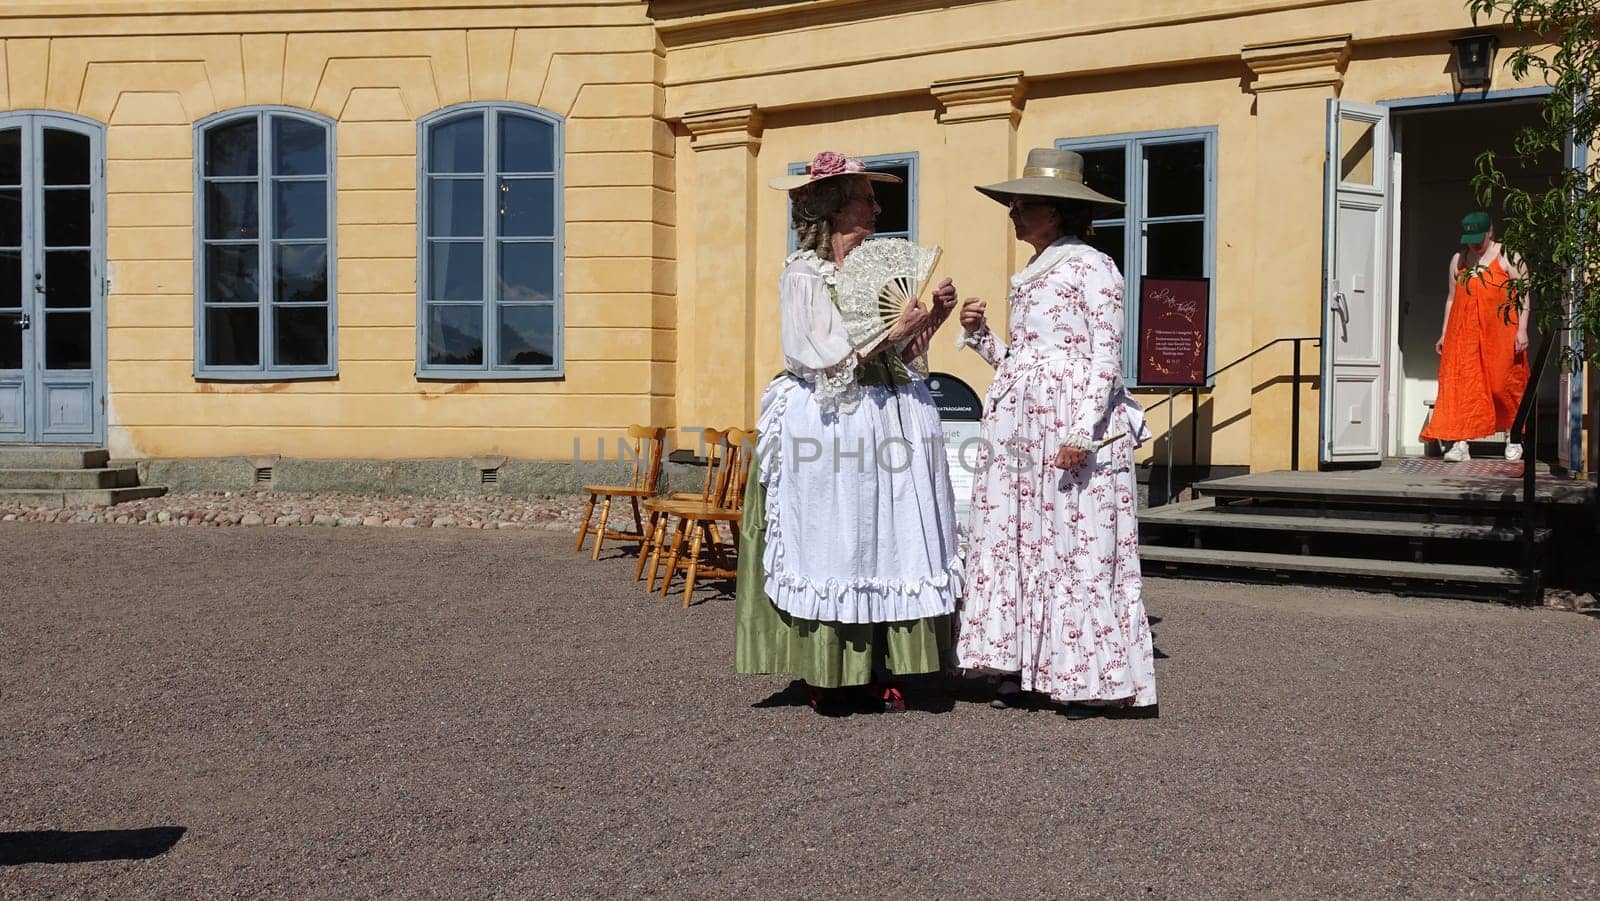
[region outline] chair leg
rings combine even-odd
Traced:
[[[643,522],[638,498],[634,497],[630,497],[631,506],[636,529],[641,536],[644,536],[643,527]],[[641,551],[643,547],[643,542],[641,537]]]
[[[694,589],[702,548],[702,538],[707,524],[697,522],[698,528],[692,529],[693,535],[686,577],[683,606],[686,610],[691,604],[692,594]]]
[[[591,494],[587,503],[574,550],[581,553],[584,541],[587,535],[590,519],[593,513],[596,501],[596,496]]]
[[[641,529],[642,540],[640,545],[639,558],[636,568],[635,581],[642,581],[647,558],[653,555],[654,551],[656,538],[655,533],[658,513],[650,512],[646,523]]]
[[[724,548],[720,536],[720,530],[716,522],[708,522],[703,524],[703,531],[711,555],[717,567],[723,569],[730,569],[730,560]]]
[[[645,593],[656,591],[656,577],[661,571],[661,563],[665,561],[669,552],[669,546],[667,536],[667,527],[672,524],[672,514],[662,514],[656,522],[656,550],[650,556],[650,580],[645,585]]]
[[[667,568],[662,581],[660,594],[663,598],[667,597],[672,578],[678,569],[684,542],[687,535],[688,520],[680,520],[679,526],[674,534],[672,551],[667,561]]]
[[[592,559],[599,560],[602,544],[605,536],[609,513],[612,502],[612,498],[608,495],[602,505],[598,526],[595,536]]]

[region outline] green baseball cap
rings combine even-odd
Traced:
[[[1462,244],[1475,244],[1483,242],[1492,226],[1491,217],[1484,211],[1475,211],[1466,215],[1461,222],[1462,233],[1461,240]]]

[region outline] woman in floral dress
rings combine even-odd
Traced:
[[[805,174],[778,179],[772,186],[789,192],[799,250],[788,258],[778,286],[785,371],[771,383],[763,396],[759,421],[760,442],[744,498],[736,595],[735,666],[740,673],[789,673],[808,683],[813,707],[827,713],[848,703],[837,689],[873,685],[870,701],[890,710],[904,709],[903,693],[889,678],[939,671],[948,647],[961,570],[952,488],[941,447],[942,430],[927,386],[905,362],[925,352],[934,331],[955,306],[956,289],[947,280],[931,295],[932,308],[912,302],[884,338],[867,347],[852,342],[834,296],[836,267],[875,230],[877,207],[871,181],[898,180],[831,151],[816,156]]]
[[[1015,705],[1023,692],[1036,692],[1066,706],[1068,716],[1094,715],[1099,708],[1149,707],[1157,702],[1152,641],[1142,600],[1133,453],[1148,436],[1141,410],[1122,385],[1123,279],[1110,258],[1081,241],[1093,218],[1093,204],[1118,204],[1084,185],[1082,156],[1048,148],[1030,152],[1023,178],[977,189],[1008,206],[1017,237],[1035,248],[1035,256],[1010,282],[1009,345],[987,327],[982,300],[970,299],[962,306],[963,342],[997,369],[986,400],[982,434],[987,458],[975,481],[957,659],[962,667],[1000,676],[995,706]]]

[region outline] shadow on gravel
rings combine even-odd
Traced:
[[[149,859],[167,853],[187,831],[184,827],[169,826],[138,829],[74,831],[43,830],[0,833],[0,867],[37,863],[79,863],[100,861]]]

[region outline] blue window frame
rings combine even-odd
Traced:
[[[560,117],[540,109],[520,105],[472,103],[450,107],[427,116],[419,124],[419,236],[417,377],[456,379],[521,379],[563,376],[563,124]]]
[[[879,182],[872,183],[881,210],[874,238],[904,238],[915,243],[917,234],[918,153],[911,153],[874,155],[860,158],[868,170],[898,175],[902,180],[902,184]],[[787,170],[790,175],[804,174],[808,162],[790,163]],[[788,239],[788,245],[791,252],[795,249],[796,238],[791,228]]]
[[[1126,201],[1118,216],[1094,220],[1095,234],[1085,240],[1112,257],[1125,277],[1125,308],[1124,375],[1131,385],[1137,377],[1137,343],[1140,289],[1142,278],[1209,278],[1211,298],[1208,326],[1207,371],[1214,369],[1216,204],[1216,127],[1206,127],[1060,140],[1055,147],[1081,153],[1085,159],[1085,180],[1094,189]]]
[[[195,124],[196,377],[211,379],[287,379],[329,377],[337,373],[335,159],[333,120],[308,111],[281,107],[253,107],[216,114]]]

